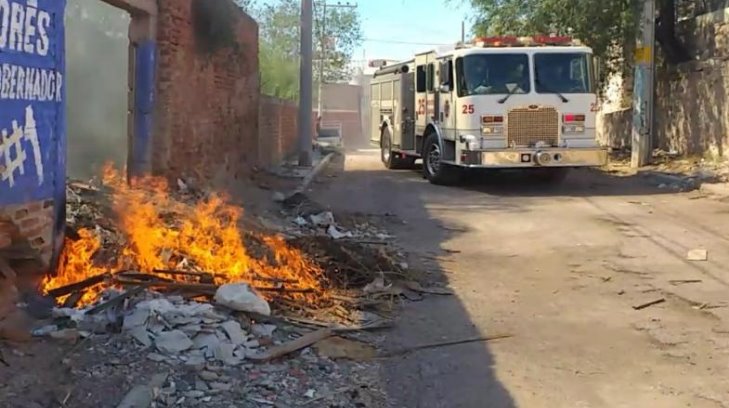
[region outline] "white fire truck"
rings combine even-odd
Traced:
[[[380,147],[382,161],[388,169],[412,167],[416,159],[423,158],[423,176],[436,185],[455,182],[462,168],[482,168],[505,169],[532,168],[547,181],[562,181],[569,168],[605,165],[608,152],[596,142],[596,66],[591,49],[568,37],[556,36],[531,37],[496,37],[480,38],[469,44],[459,44],[451,51],[440,53],[433,51],[417,54],[414,59],[378,69],[371,82],[372,143]]]

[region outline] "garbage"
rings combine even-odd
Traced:
[[[687,260],[692,261],[707,261],[708,259],[708,251],[705,249],[693,249],[688,251],[687,256]]]
[[[331,212],[328,211],[317,214],[309,216],[312,224],[322,227],[327,227],[335,224],[334,216]]]
[[[353,234],[350,232],[342,232],[338,230],[336,226],[332,225],[329,225],[327,232],[330,237],[336,240],[344,238],[352,238]]]

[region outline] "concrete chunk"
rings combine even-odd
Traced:
[[[252,290],[248,284],[241,283],[223,285],[218,289],[215,295],[215,301],[221,305],[237,311],[255,313],[266,316],[270,316],[271,310],[268,302]]]
[[[159,351],[170,354],[180,353],[193,347],[193,343],[185,333],[179,330],[173,330],[168,332],[164,332],[158,335],[155,340],[155,345]]]

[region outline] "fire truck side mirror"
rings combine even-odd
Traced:
[[[596,56],[593,56],[593,70],[594,80],[596,84],[599,83],[602,72],[601,73],[602,62],[600,58]]]

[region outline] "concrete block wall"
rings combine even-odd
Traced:
[[[729,115],[726,110],[729,99],[729,7],[680,22],[677,27],[677,32],[691,54],[693,61],[675,66],[668,66],[659,62],[656,69],[656,77],[654,146],[669,151],[673,151],[686,155],[697,155],[729,159]],[[601,141],[613,147],[625,147],[630,145],[631,110],[603,114],[600,130]]]
[[[603,145],[615,149],[622,149],[629,148],[631,144],[632,124],[632,109],[624,109],[600,115],[598,115],[597,122],[597,134],[599,142]]]
[[[157,25],[157,47],[158,53],[155,120],[155,130],[152,143],[151,164],[153,173],[174,177],[194,177],[202,181],[229,182],[241,179],[258,160],[259,75],[258,70],[258,27],[256,22],[228,0],[158,0],[159,14]]]
[[[729,102],[729,7],[685,21],[678,25],[678,33],[695,60],[676,67],[658,66],[656,76],[656,92],[655,131],[657,147],[690,155],[705,155],[729,158],[729,114],[727,114],[727,102]]]

